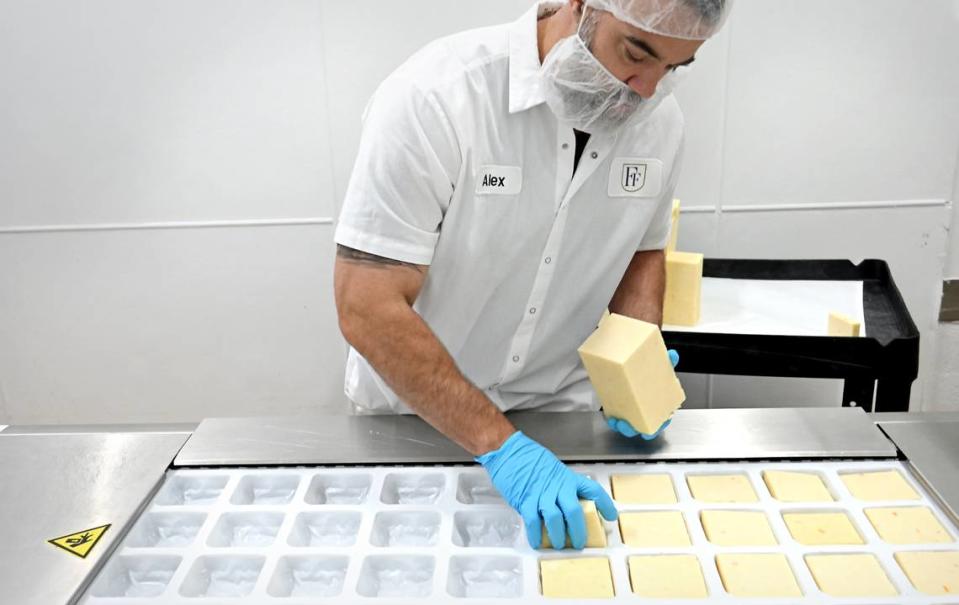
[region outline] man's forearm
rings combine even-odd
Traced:
[[[356,325],[348,336],[351,343],[408,406],[431,425],[475,456],[497,449],[516,430],[496,406],[462,375],[451,356],[420,316],[402,301],[382,303],[355,319]]]
[[[610,303],[609,310],[614,313],[638,319],[661,326],[663,319],[663,306],[666,283],[665,252],[658,251],[639,252],[635,254]]]

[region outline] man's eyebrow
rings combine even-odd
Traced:
[[[662,61],[662,60],[658,53],[646,42],[632,35],[628,35],[624,38],[629,42],[657,60]],[[682,67],[690,65],[696,60],[695,55],[686,61],[672,66],[670,67]]]

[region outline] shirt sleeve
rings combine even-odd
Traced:
[[[335,238],[337,244],[399,261],[422,265],[431,264],[441,225],[450,201],[462,160],[452,125],[438,100],[409,81],[394,75],[387,79],[375,93],[364,114],[359,150],[338,221]]]
[[[668,180],[659,201],[653,218],[637,249],[638,252],[657,250],[663,250],[667,247],[670,237],[673,201],[681,170],[684,152],[684,142],[681,142],[672,163]]]

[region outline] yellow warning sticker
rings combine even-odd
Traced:
[[[110,524],[105,525],[85,530],[49,540],[49,543],[68,552],[81,558],[86,558],[104,534],[111,526]]]

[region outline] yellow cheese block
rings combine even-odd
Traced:
[[[895,554],[895,558],[915,588],[922,593],[933,595],[954,595],[959,594],[959,551],[947,552],[900,552]]]
[[[778,500],[786,502],[830,502],[834,500],[819,474],[785,471],[765,471],[762,476],[772,496]]]
[[[606,534],[604,525],[595,506],[595,502],[587,500],[581,500],[580,503],[582,507],[586,523],[587,535],[585,548],[605,548],[607,544]],[[542,548],[553,548],[546,530],[545,524],[543,524],[542,531]],[[568,536],[567,535],[566,548],[572,547]]]
[[[768,598],[785,597],[800,597],[802,593],[786,557],[781,554],[718,554],[715,559],[725,590],[735,597],[764,597]]]
[[[598,328],[579,349],[584,366],[603,406],[606,416],[626,420],[640,433],[655,434],[685,400],[685,395],[670,362],[659,326],[616,314],[612,314],[601,322]]]
[[[654,556],[632,556],[628,558],[631,585],[634,593],[642,597],[668,599],[690,599],[707,597],[708,593],[700,564],[695,555],[656,555]]]
[[[732,474],[730,475],[687,475],[687,483],[694,499],[706,502],[719,503],[740,503],[757,502],[758,498],[747,476],[742,474]]]
[[[702,524],[707,538],[711,543],[721,546],[776,546],[778,542],[771,528],[765,513],[754,511],[736,511],[704,510],[700,515]]]
[[[805,560],[820,590],[829,595],[836,597],[882,597],[895,596],[899,594],[874,555],[870,554],[820,554],[806,556]]]
[[[615,595],[609,561],[606,557],[596,558],[546,559],[540,560],[540,568],[543,596],[553,598],[582,599],[592,599],[613,598]]]
[[[894,470],[884,471],[859,473],[841,474],[840,477],[854,498],[861,500],[868,501],[919,500],[920,496],[909,484],[898,471]]]
[[[617,501],[624,504],[675,504],[677,499],[672,480],[669,474],[636,474],[632,475],[611,475],[613,498]]]
[[[699,323],[701,316],[701,293],[704,258],[703,254],[672,251],[666,254],[666,286],[664,304],[664,323],[679,326],[694,326]]]
[[[831,312],[828,321],[828,335],[838,337],[856,337],[860,336],[861,328],[862,323],[846,315],[836,312]]]
[[[865,508],[865,514],[881,538],[888,543],[901,545],[914,544],[951,543],[953,539],[934,515],[930,509],[922,507]]]
[[[677,249],[679,228],[679,222],[681,210],[681,204],[680,200],[676,199],[673,202],[671,217],[671,223],[670,238],[667,247],[668,252],[676,251]]]
[[[783,513],[783,518],[793,538],[799,543],[805,545],[857,545],[865,543],[846,513],[842,512],[796,512],[794,513]]]
[[[691,542],[682,513],[678,511],[643,511],[639,512],[620,512],[619,517],[619,522],[623,543],[631,547],[654,548],[683,547],[691,546]]]

